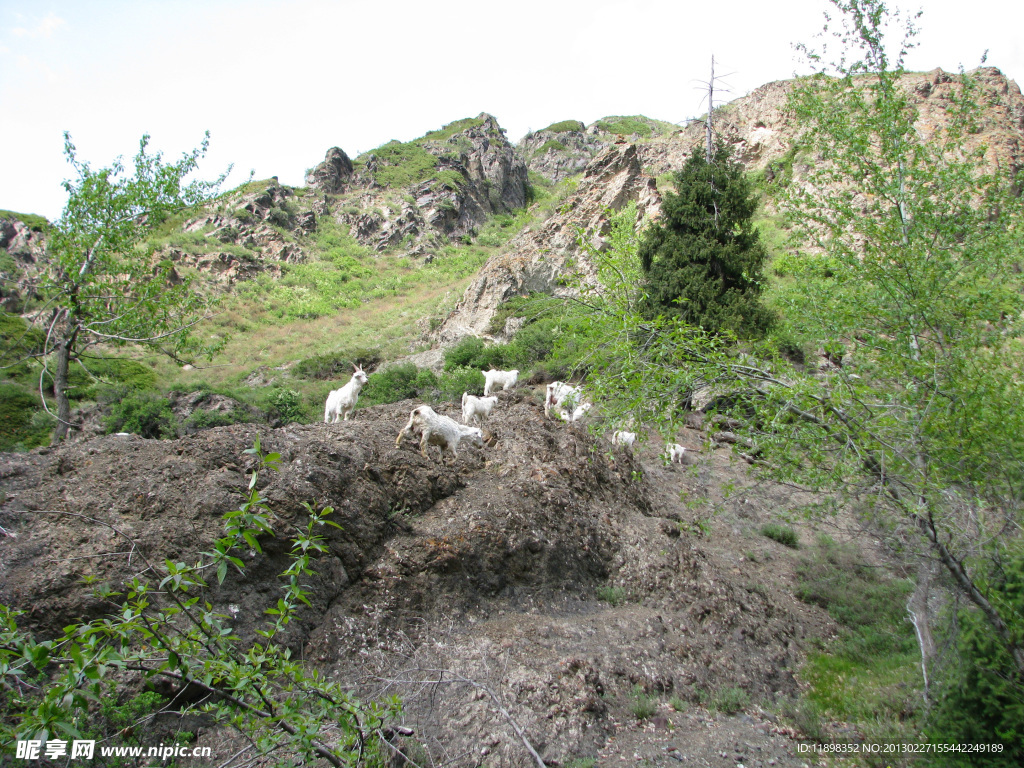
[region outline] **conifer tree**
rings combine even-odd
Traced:
[[[661,314],[678,317],[687,323],[714,333],[730,331],[741,337],[760,337],[771,324],[771,312],[760,303],[762,269],[767,256],[752,221],[757,203],[741,166],[731,159],[728,148],[718,143],[709,161],[705,153],[695,150],[675,178],[676,193],[665,194],[660,221],[648,229],[638,251],[642,266],[648,278],[648,310],[651,315]]]

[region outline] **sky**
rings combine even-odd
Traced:
[[[72,174],[63,155],[63,131],[69,131],[80,157],[98,168],[135,154],[141,135],[151,134],[151,146],[173,159],[199,145],[206,130],[211,134],[210,150],[200,167],[203,178],[213,178],[234,164],[227,189],[254,175],[297,186],[331,146],[339,146],[353,157],[393,139],[408,141],[451,121],[489,111],[513,140],[564,119],[589,123],[605,116],[640,114],[677,123],[704,112],[711,57],[716,60],[716,101],[740,97],[762,84],[810,71],[794,53],[794,42],[814,43],[830,5],[824,0],[739,0],[717,5],[689,0],[521,0],[511,3],[382,0],[90,0],[0,0],[0,208],[58,218],[67,197],[60,183]],[[988,62],[1019,82],[1024,75],[1024,3],[1014,1],[900,0],[890,3],[905,12],[923,10],[917,48],[910,53],[908,68],[917,70],[974,68],[988,51]]]

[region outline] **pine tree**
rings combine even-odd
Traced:
[[[719,143],[709,161],[705,153],[695,150],[675,178],[676,193],[665,194],[660,221],[646,232],[639,251],[642,266],[648,278],[648,311],[652,314],[674,315],[688,323],[714,333],[730,331],[741,337],[761,337],[771,324],[772,314],[760,302],[762,268],[767,256],[752,222],[757,203],[741,166],[731,159],[728,149]]]

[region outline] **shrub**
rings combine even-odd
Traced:
[[[482,338],[467,336],[445,351],[444,371],[449,371],[458,368],[472,367],[482,370],[493,366],[500,368],[503,361],[502,354],[497,346],[488,346]]]
[[[26,450],[48,443],[47,431],[41,431],[33,422],[33,416],[40,408],[38,395],[33,394],[16,384],[8,382],[0,382],[0,451]]]
[[[286,229],[291,226],[291,218],[287,211],[281,208],[271,208],[268,212],[267,219],[270,223]]]
[[[737,687],[729,687],[723,689],[718,692],[713,701],[713,706],[720,711],[728,715],[732,715],[744,710],[749,706],[750,702],[749,694],[741,688]]]
[[[297,377],[312,380],[337,380],[342,379],[346,381],[351,377],[353,363],[365,369],[374,367],[382,361],[381,353],[379,348],[356,348],[350,351],[329,353],[304,359],[295,364],[292,369],[292,374]]]
[[[604,585],[597,588],[597,596],[599,600],[609,603],[612,607],[617,606],[624,602],[625,596],[625,592],[622,587],[609,585]]]
[[[240,423],[251,423],[261,420],[245,408],[236,408],[227,411],[197,409],[190,414],[181,425],[181,433],[186,434],[192,434],[206,429]],[[168,438],[175,436],[167,434]]]
[[[657,712],[657,701],[654,697],[647,695],[640,685],[635,685],[630,696],[633,700],[630,707],[632,714],[639,720],[649,719]]]
[[[388,367],[384,370],[369,376],[368,382],[360,394],[359,407],[390,403],[413,398],[432,399],[438,387],[437,377],[428,369],[421,369],[411,363]]]
[[[6,368],[20,361],[28,355],[41,353],[45,339],[45,334],[39,329],[29,325],[20,316],[0,311],[0,364]],[[5,373],[11,376],[11,370],[7,369]]]
[[[799,548],[799,541],[798,536],[795,530],[787,526],[783,526],[775,523],[771,523],[764,526],[761,530],[762,535],[774,540],[787,547],[795,549]]]
[[[283,389],[278,391],[269,399],[269,403],[275,413],[282,421],[287,422],[300,421],[305,414],[300,393],[291,389]]]
[[[459,367],[444,372],[438,383],[438,400],[460,403],[463,392],[478,396],[483,394],[484,378],[480,370],[475,368]]]
[[[1002,753],[977,756],[969,765],[1016,766],[1024,764],[1024,680],[1010,654],[976,608],[960,608],[955,617],[960,632],[951,640],[957,652],[945,669],[937,704],[933,709],[926,730],[929,737],[935,743],[1000,743],[1003,747]],[[988,599],[992,602],[1007,607],[1007,615],[1024,616],[1024,553],[1017,551],[993,568],[984,580]],[[1018,643],[1022,636],[1022,625],[1018,623],[1010,628]],[[939,765],[964,764],[950,760]]]
[[[162,396],[151,392],[129,391],[127,395],[111,404],[111,414],[105,418],[106,433],[123,432],[130,432],[148,439],[170,439],[178,436],[178,423],[168,401]]]

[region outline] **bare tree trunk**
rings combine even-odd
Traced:
[[[908,613],[914,626],[921,654],[921,668],[924,686],[924,701],[928,704],[930,681],[928,675],[928,666],[935,652],[935,644],[931,631],[930,588],[934,573],[935,563],[928,558],[922,558],[919,562],[916,587],[909,599],[907,605]]]
[[[708,115],[706,123],[706,161],[709,165],[713,159],[713,127],[712,123],[714,82],[715,78],[714,73],[714,58],[712,55],[711,64],[711,73],[708,85]]]
[[[54,395],[57,406],[57,422],[53,436],[53,442],[59,442],[65,439],[69,430],[71,411],[67,394],[68,382],[68,375],[71,351],[74,340],[74,335],[61,340],[57,348],[57,363],[54,375]]]

